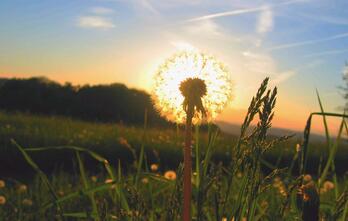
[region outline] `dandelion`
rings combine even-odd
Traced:
[[[20,184],[22,185],[19,185],[17,190],[18,190],[19,193],[25,193],[27,190],[27,186],[24,184]]]
[[[147,184],[149,182],[148,178],[144,178],[140,181],[144,184]]]
[[[176,178],[176,173],[174,171],[170,170],[168,171],[166,171],[164,175],[165,178],[169,180],[175,180]]]
[[[168,59],[160,68],[155,77],[155,81],[153,93],[153,99],[156,107],[164,117],[171,121],[178,123],[186,123],[185,131],[184,165],[183,192],[183,221],[189,221],[191,218],[191,199],[192,195],[191,170],[191,155],[192,123],[197,124],[203,121],[211,121],[222,111],[231,98],[232,86],[225,67],[213,57],[193,51],[183,51]]]
[[[153,93],[153,97],[156,108],[160,111],[161,115],[174,122],[180,123],[184,123],[186,119],[185,105],[187,109],[189,100],[193,102],[197,110],[193,117],[193,122],[197,123],[202,120],[204,113],[201,111],[203,106],[207,120],[209,121],[215,118],[224,108],[232,96],[232,85],[226,69],[224,65],[213,57],[205,54],[193,51],[183,51],[166,60],[155,76],[155,80]]]
[[[32,200],[28,199],[23,199],[22,204],[26,206],[32,206],[33,204]]]
[[[321,187],[319,191],[321,195],[322,194],[323,194],[327,192],[327,189],[326,189],[322,187],[322,189]]]
[[[97,182],[97,177],[95,176],[91,176],[91,180],[95,183]]]
[[[323,185],[323,188],[327,190],[328,191],[334,189],[335,187],[334,183],[333,183],[330,181],[325,181]]]
[[[158,169],[158,164],[151,164],[150,168],[152,172],[156,172]]]
[[[278,188],[284,185],[283,184],[283,183],[280,177],[275,177],[273,181],[273,186],[274,188]]]
[[[111,179],[106,179],[104,183],[107,184],[112,183],[114,181]]]
[[[63,192],[65,191],[60,190],[58,191],[58,195],[62,197],[62,195],[63,197],[65,193]]]
[[[112,180],[114,179],[109,179],[111,178],[107,179],[103,182],[106,184],[109,184],[115,181]],[[116,184],[112,184],[111,187],[111,189],[115,189],[116,188]]]
[[[0,205],[4,205],[6,202],[6,198],[5,197],[0,195]]]
[[[127,139],[126,139],[122,137],[121,136],[118,140],[119,143],[123,146],[128,147],[126,148],[131,148],[131,146],[128,142]]]
[[[5,181],[1,180],[0,181],[0,189],[5,187],[6,185]]]
[[[269,204],[268,203],[268,202],[264,200],[262,201],[261,202],[261,207],[263,208],[267,208]]]
[[[306,174],[305,176],[304,174],[303,180],[304,182],[308,182],[312,181],[312,176],[308,174]]]
[[[284,186],[280,186],[282,187],[279,187],[279,192],[281,196],[286,197],[287,197],[288,194],[285,187]]]

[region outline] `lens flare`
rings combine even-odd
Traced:
[[[211,121],[216,118],[219,113],[223,110],[232,97],[232,84],[227,71],[224,65],[213,57],[196,51],[182,51],[174,55],[165,61],[160,67],[155,76],[152,97],[156,108],[160,113],[163,116],[170,121],[180,123],[184,123],[186,118],[186,114],[183,108],[184,97],[183,96],[179,89],[182,82],[190,78],[198,78],[204,81],[206,88],[206,93],[202,98],[202,103],[206,112],[206,116],[203,118],[203,114],[197,111],[196,112],[193,118],[193,123],[200,123],[203,121]]]

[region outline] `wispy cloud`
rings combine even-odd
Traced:
[[[347,38],[348,36],[348,32],[344,32],[346,33],[343,33],[331,36],[324,38],[310,40],[297,42],[289,43],[276,46],[269,49],[267,50],[271,51],[284,49],[296,47],[308,45],[320,43],[324,42],[338,39]]]
[[[146,9],[153,13],[153,14],[157,15],[161,14],[159,12],[153,5],[149,0],[139,0],[134,3],[136,4],[140,3],[141,6]]]
[[[113,12],[114,11],[110,8],[102,7],[92,7],[90,11],[95,14],[103,15],[108,14],[112,14]]]
[[[310,14],[298,13],[298,16],[305,18],[303,19],[308,19],[319,22],[324,23],[326,23],[336,25],[348,25],[348,20],[345,18],[343,18],[335,16],[328,16],[315,14],[315,15]]]
[[[259,33],[265,33],[271,31],[273,27],[273,12],[271,8],[272,7],[266,6],[265,5],[265,9],[260,12],[262,13],[260,13],[257,25],[257,30],[255,30]]]
[[[206,21],[201,21],[197,23],[190,25],[184,27],[185,31],[190,34],[195,34],[211,36],[220,37],[224,36],[223,30],[221,30],[220,26],[215,22],[211,20],[204,20]]]
[[[348,49],[341,49],[339,50],[333,50],[318,52],[304,55],[303,57],[319,57],[323,56],[336,54],[340,54],[348,52]]]
[[[285,1],[281,3],[275,4],[270,5],[265,7],[265,6],[249,8],[244,9],[240,9],[223,12],[210,14],[198,17],[197,17],[187,20],[187,22],[190,22],[204,20],[212,19],[216,18],[230,16],[234,16],[249,13],[257,12],[284,5],[288,5],[297,3],[306,2],[309,0],[288,0],[290,1]]]
[[[279,74],[272,78],[270,83],[273,85],[279,85],[281,83],[286,81],[292,77],[297,74],[297,72],[293,70],[288,70],[290,71],[286,71]]]
[[[115,26],[112,21],[104,17],[98,16],[82,16],[78,18],[77,25],[80,27],[87,28],[106,29],[110,29],[115,27]]]

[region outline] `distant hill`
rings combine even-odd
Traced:
[[[303,137],[303,132],[301,131],[296,131],[283,128],[273,127],[272,127],[269,132],[269,136],[270,135],[278,137],[288,135],[294,135],[294,138],[298,139],[302,139]],[[235,135],[239,136],[240,132],[240,126],[242,125],[234,124],[222,121],[218,121],[216,122],[215,122],[222,131],[228,134]],[[310,138],[310,140],[314,141],[318,141],[322,142],[326,140],[327,139],[323,136],[318,134],[311,133]]]

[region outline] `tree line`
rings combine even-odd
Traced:
[[[66,116],[79,119],[92,121],[105,122],[115,122],[127,124],[139,125],[143,124],[145,110],[147,110],[148,121],[151,125],[160,126],[168,126],[170,123],[160,116],[153,106],[150,95],[144,91],[128,88],[123,84],[118,83],[99,85],[92,85],[74,86],[70,83],[60,84],[43,77],[34,77],[27,79],[19,79],[15,78],[9,79],[0,79],[0,109],[7,111],[16,111],[27,112],[35,114],[56,115]]]

